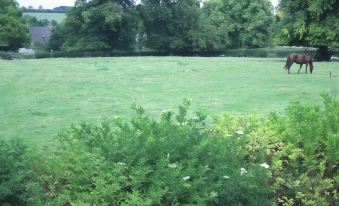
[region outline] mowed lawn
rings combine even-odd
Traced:
[[[129,117],[133,114],[130,106],[134,103],[144,107],[149,114],[157,118],[164,111],[175,110],[184,98],[192,100],[192,110],[203,110],[211,116],[220,115],[225,112],[247,114],[251,112],[267,113],[271,111],[283,112],[289,102],[296,100],[321,103],[320,93],[324,91],[339,96],[339,63],[331,62],[315,63],[314,74],[296,74],[298,67],[294,65],[289,76],[283,68],[285,59],[231,58],[137,57],[122,57],[120,58],[97,58],[55,59],[0,61],[0,138],[5,139],[18,137],[30,143],[39,145],[49,143],[57,133],[82,120],[96,122],[104,118],[112,118],[116,116]],[[328,75],[332,71],[332,78]]]

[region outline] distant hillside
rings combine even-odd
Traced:
[[[58,6],[60,7],[56,7],[52,9],[42,9],[44,8],[39,9],[31,8],[21,7],[22,11],[25,12],[29,12],[46,13],[65,13],[69,11],[72,7],[66,6]]]
[[[54,20],[58,22],[59,24],[66,16],[66,14],[64,13],[42,13],[38,12],[40,13],[34,12],[24,12],[23,14],[28,16],[32,16],[37,18],[37,20],[39,20],[46,19],[50,21]]]

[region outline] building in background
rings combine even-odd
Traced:
[[[39,46],[47,44],[47,43],[49,40],[51,35],[51,31],[49,27],[32,27],[31,26],[30,31],[32,42],[31,41],[32,48],[34,48],[39,47]]]

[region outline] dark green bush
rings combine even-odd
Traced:
[[[7,60],[11,60],[12,59],[12,55],[15,53],[9,52],[0,51],[0,59]]]
[[[0,143],[0,205],[24,205],[29,204],[35,202],[35,199],[39,199],[41,194],[40,186],[38,181],[34,182],[33,161],[26,146],[22,144],[19,140],[13,140],[6,142],[1,140]]]
[[[320,107],[313,104],[303,104],[299,102],[292,103],[287,107],[287,116],[282,116],[272,113],[268,118],[255,116],[246,119],[242,117],[237,117],[226,115],[217,120],[215,127],[216,131],[224,136],[231,134],[236,130],[243,130],[246,135],[241,139],[242,143],[240,146],[247,149],[242,158],[252,163],[259,162],[265,162],[269,165],[272,176],[269,181],[276,198],[276,202],[280,205],[337,205],[339,198],[337,193],[339,186],[339,174],[338,170],[339,162],[339,101],[327,95],[323,95],[324,101],[324,107]]]
[[[95,177],[111,177],[112,179],[100,181],[102,188],[93,187],[93,179],[86,180],[86,176],[91,176],[86,169],[74,173],[79,179],[83,174],[85,183],[88,183],[88,187],[82,182],[71,182],[69,177],[64,182],[70,183],[72,189],[66,185],[60,185],[64,188],[55,197],[66,196],[70,203],[82,201],[93,204],[99,204],[95,196],[89,197],[93,191],[114,185],[114,193],[101,200],[108,204],[114,205],[118,204],[125,205],[182,205],[186,204],[203,205],[271,205],[270,194],[266,180],[267,174],[258,164],[250,164],[237,157],[235,148],[238,148],[236,138],[232,139],[221,138],[213,134],[204,123],[204,115],[198,114],[196,118],[189,119],[186,117],[187,107],[181,105],[179,114],[175,116],[172,112],[164,113],[160,121],[156,121],[146,116],[141,108],[137,109],[138,115],[129,122],[117,120],[112,123],[104,122],[99,126],[95,126],[84,123],[75,126],[69,131],[58,136],[65,151],[72,151],[79,150],[104,162],[104,170],[100,169]],[[82,197],[78,198],[85,191],[89,201]],[[98,191],[99,195],[106,190]],[[72,162],[73,167],[78,164]],[[243,167],[244,174],[240,174]],[[56,182],[53,178],[50,183]]]
[[[267,57],[267,52],[265,50],[261,49],[230,49],[225,51],[225,56],[236,57]]]

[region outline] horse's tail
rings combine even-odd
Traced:
[[[288,69],[290,62],[290,56],[288,56],[286,60],[286,63],[284,67],[282,68],[287,69]]]
[[[313,69],[313,59],[311,58],[309,63],[310,67],[310,72],[312,75]]]

